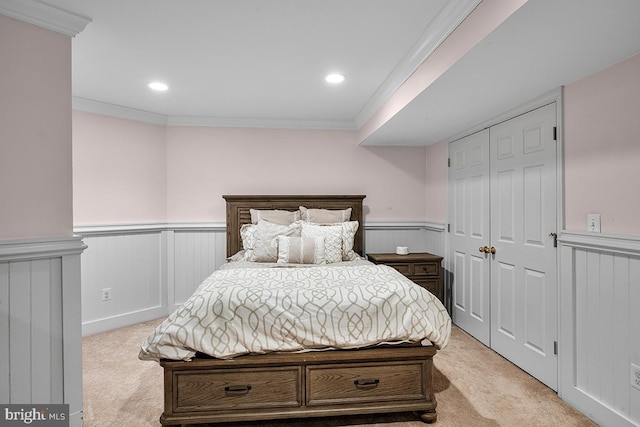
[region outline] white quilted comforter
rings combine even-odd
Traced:
[[[205,280],[188,300],[153,331],[143,344],[138,358],[145,360],[190,360],[198,351],[217,358],[228,358],[248,353],[289,352],[367,347],[383,343],[419,342],[443,348],[447,345],[451,327],[451,320],[444,307],[436,297],[388,266],[366,263],[352,264],[342,266],[295,268],[239,268],[218,270]]]

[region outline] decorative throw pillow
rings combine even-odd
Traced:
[[[295,223],[288,225],[275,224],[261,219],[256,225],[255,242],[253,249],[247,250],[245,256],[245,260],[257,262],[276,262],[278,254],[277,251],[277,238],[279,235],[292,236],[300,236],[301,223]]]
[[[352,261],[361,257],[353,250],[355,240],[355,236],[358,229],[359,223],[358,221],[347,221],[340,224],[342,228],[342,257],[343,261]]]
[[[240,229],[240,233],[242,244],[243,249],[248,250],[254,248],[256,239],[255,234],[257,230],[257,225],[253,224],[243,224]]]
[[[300,211],[272,210],[264,210],[250,209],[251,221],[253,224],[257,224],[261,220],[265,220],[275,224],[288,225],[300,220]]]
[[[332,224],[349,221],[351,216],[352,208],[348,208],[343,210],[311,209],[301,206],[299,207],[301,218],[302,220],[309,223],[322,224]]]
[[[314,264],[326,264],[324,237],[299,237],[283,236],[281,235],[277,237],[278,243],[278,263]]]
[[[330,226],[315,224],[302,223],[301,237],[324,237],[325,243],[325,257],[327,263],[333,263],[343,261],[342,249],[343,245],[342,240],[342,225]]]

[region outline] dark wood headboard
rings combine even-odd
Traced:
[[[276,209],[294,211],[300,207],[328,209],[343,209],[352,208],[351,219],[359,221],[359,226],[355,237],[354,248],[356,253],[363,255],[364,247],[363,214],[363,200],[366,195],[222,195],[226,202],[226,222],[227,244],[227,256],[231,256],[242,249],[242,242],[240,236],[240,229],[242,225],[251,222],[250,209]]]

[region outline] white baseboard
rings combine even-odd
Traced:
[[[86,336],[119,328],[159,318],[165,317],[169,314],[166,307],[156,307],[106,318],[82,323],[82,335]]]

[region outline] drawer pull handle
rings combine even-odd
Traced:
[[[379,379],[359,379],[354,381],[355,386],[358,387],[374,387],[378,385],[380,381]]]
[[[235,394],[233,395],[245,394],[249,392],[252,388],[252,386],[250,385],[239,385],[237,386],[226,386],[224,389],[227,394]]]

